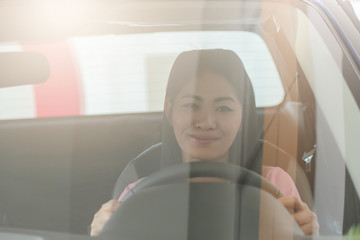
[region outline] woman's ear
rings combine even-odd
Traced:
[[[172,125],[172,104],[169,98],[166,98],[165,100],[164,107],[165,115],[169,123]]]

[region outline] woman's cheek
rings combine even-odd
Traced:
[[[192,122],[193,122],[194,116],[187,111],[177,111],[176,113],[174,112],[172,120],[172,124],[174,129],[176,128],[179,129],[185,129],[191,126]]]
[[[237,116],[235,117],[230,117],[232,118],[226,117],[228,118],[219,119],[218,125],[219,124],[220,124],[222,129],[226,129],[227,131],[236,132],[240,129],[241,123],[242,121],[241,116]]]

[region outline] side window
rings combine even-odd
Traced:
[[[357,148],[353,143],[358,141],[360,134],[358,124],[360,120],[359,107],[350,87],[350,83],[358,80],[356,74],[352,68],[346,55],[333,33],[325,25],[326,23],[310,6],[305,13],[299,10],[294,10],[293,15],[296,20],[293,27],[284,31],[289,39],[293,39],[292,47],[308,81],[315,98],[315,104],[316,160],[314,202],[314,209],[318,215],[321,230],[323,234],[341,234],[352,225],[344,221],[350,216],[346,216],[346,202],[349,197],[344,189],[348,187],[345,182],[348,170],[353,178],[353,182],[356,189],[360,189],[360,178],[356,172],[359,167]],[[350,198],[358,199],[357,193]],[[316,20],[317,25],[313,25],[311,20]],[[355,215],[360,213],[351,212]]]

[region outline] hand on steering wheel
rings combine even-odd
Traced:
[[[180,235],[187,239],[250,239],[257,238],[260,230],[265,226],[265,235],[276,234],[286,239],[294,234],[302,234],[301,230],[296,224],[294,219],[280,203],[277,199],[281,196],[280,191],[260,175],[236,165],[211,162],[194,162],[175,165],[161,170],[145,178],[135,186],[129,194],[124,198],[122,203],[102,231],[101,235],[114,236],[121,236],[125,238],[146,239],[159,239],[163,238],[178,239]],[[199,177],[220,178],[228,181],[221,183],[208,182],[204,183],[193,182],[189,183],[189,179]],[[136,226],[141,226],[141,234]],[[268,192],[260,191],[259,187]],[[261,209],[266,209],[263,214]]]

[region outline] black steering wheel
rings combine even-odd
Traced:
[[[100,235],[105,237],[137,240],[182,239],[205,239],[209,240],[228,239],[260,239],[259,233],[264,234],[266,240],[268,236],[279,236],[283,239],[288,239],[297,234],[302,235],[301,230],[287,210],[275,199],[281,196],[280,191],[260,175],[254,172],[236,165],[201,161],[203,162],[183,163],[165,168],[145,178],[132,189],[104,227]],[[225,182],[189,182],[189,178],[197,177],[208,177],[225,179]]]
[[[138,191],[156,186],[179,182],[184,182],[191,178],[204,177],[218,178],[226,180],[236,184],[252,186],[258,188],[260,187],[267,192],[276,198],[282,197],[282,193],[275,186],[262,176],[250,170],[237,165],[206,161],[198,161],[200,162],[183,163],[164,168],[145,178],[140,182],[130,191],[127,194],[123,199],[123,202]]]

